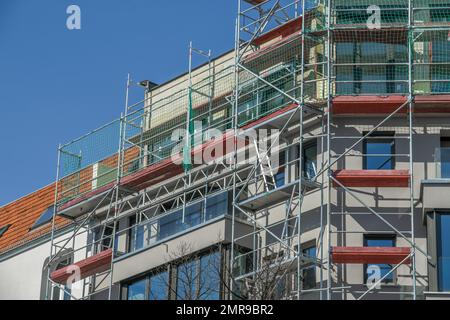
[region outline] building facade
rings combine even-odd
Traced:
[[[59,147],[57,182],[0,209],[0,299],[166,299],[189,300],[216,299],[339,299],[444,299],[450,297],[450,201],[447,196],[450,186],[450,1],[394,0],[362,1],[305,1],[239,0],[235,49],[213,59],[210,53],[190,47],[189,58],[198,55],[206,62],[159,86],[148,81],[139,82],[146,92],[142,102],[129,101],[121,117],[80,138]],[[137,90],[135,81],[128,79],[127,90]]]

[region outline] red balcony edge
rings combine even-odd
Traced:
[[[301,41],[301,39],[300,34],[293,34],[285,37],[278,41],[274,42],[274,43],[254,52],[251,53],[244,57],[243,62],[246,64],[248,64],[256,60],[257,60],[258,57],[263,56],[267,54],[288,43],[290,43],[296,41]]]
[[[407,101],[407,97],[402,95],[381,96],[371,95],[360,95],[358,96],[337,96],[333,98],[332,113],[337,115],[372,114],[388,114],[393,112]],[[432,113],[450,113],[450,95],[416,95],[414,101],[414,112],[419,114]],[[405,113],[408,109],[406,106],[399,111],[399,113]]]
[[[257,46],[261,46],[263,44],[280,37],[283,39],[297,32],[300,32],[302,27],[302,16],[294,19],[280,26],[275,28],[268,32],[261,35],[253,40],[252,44]]]
[[[258,5],[268,0],[244,0],[244,1],[253,5]]]
[[[385,96],[365,95],[360,96],[337,96],[333,98],[332,105],[332,114],[388,114],[394,111],[407,101],[407,97],[401,95]],[[401,109],[399,112],[406,112],[407,107]]]
[[[58,211],[62,211],[78,204],[93,197],[109,190],[114,186],[115,182],[111,182],[109,183],[96,189],[83,194],[82,195],[67,202],[61,205],[58,209]]]
[[[271,113],[254,121],[243,126],[241,129],[244,130],[254,127],[258,125],[285,113],[289,111],[298,107],[298,105],[293,103],[285,107]]]
[[[121,183],[122,186],[135,190],[140,190],[152,185],[156,184],[162,181],[173,177],[183,172],[183,169],[181,165],[182,161],[182,156],[176,156],[176,159],[168,158],[157,163],[149,166],[134,173],[129,175],[122,178]]]
[[[411,258],[405,259],[410,255],[411,251],[409,247],[332,247],[331,251],[332,263],[353,264],[400,264],[403,260],[403,264],[411,264]]]
[[[54,282],[62,284],[66,283],[69,278],[76,275],[78,269],[79,271],[80,280],[88,277],[108,270],[110,266],[112,259],[112,248],[107,250],[103,251],[98,254],[76,263],[57,270],[51,273],[51,278]]]
[[[410,175],[408,170],[338,170],[333,173],[335,179],[340,182],[343,186],[350,187],[408,187],[409,183]],[[334,180],[332,185],[335,187],[340,187]]]
[[[416,95],[414,99],[415,104],[414,105],[414,111],[417,113],[450,113],[450,95]]]

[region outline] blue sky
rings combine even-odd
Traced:
[[[226,0],[165,1],[159,0],[39,0],[0,0],[0,101],[1,115],[0,136],[2,141],[0,163],[0,206],[36,190],[54,181],[56,172],[57,146],[80,136],[106,123],[119,117],[124,107],[126,75],[129,71],[135,80],[148,79],[157,83],[163,82],[186,71],[188,64],[188,44],[191,39],[200,49],[211,49],[216,56],[233,47],[236,10],[236,1]],[[74,3],[81,8],[82,29],[69,31],[66,27],[66,8]],[[134,99],[139,99],[141,92],[134,92]]]

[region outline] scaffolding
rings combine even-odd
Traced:
[[[233,204],[227,214],[231,220],[230,258],[227,268],[230,282],[227,297],[254,299],[359,299],[370,298],[373,292],[399,295],[403,298],[418,299],[416,255],[429,256],[415,241],[415,223],[413,141],[414,113],[442,112],[450,103],[450,60],[448,56],[450,28],[450,1],[433,4],[420,0],[351,1],[297,0],[239,0],[234,51],[213,59],[211,52],[189,47],[189,72],[173,81],[159,86],[147,82],[138,84],[128,77],[126,88],[126,106],[120,118],[80,138],[59,147],[50,259],[48,263],[48,299],[56,287],[74,299],[89,299],[103,291],[103,298],[115,298],[114,262],[128,254],[161,243],[165,238],[217,219],[207,213],[208,199],[222,197]],[[382,170],[352,170],[370,157],[359,149],[366,139],[385,139],[376,132],[386,128],[401,128],[393,139],[408,142],[401,153],[369,155],[398,165]],[[347,283],[349,264],[392,264],[390,270],[370,285]],[[352,245],[355,235],[369,234],[394,234],[403,243],[401,248],[371,248]],[[400,189],[401,207],[381,208],[374,203],[367,188],[392,188]],[[385,279],[400,269],[411,278],[396,291],[378,287]],[[73,220],[73,231],[61,236],[55,229],[55,219],[60,216]],[[176,215],[181,218],[173,233],[161,234],[160,226],[163,220]],[[138,85],[145,86],[145,99],[133,104],[129,103],[129,91]],[[130,233],[136,238],[144,231],[148,235],[141,247],[121,243]],[[75,291],[65,285],[74,267],[83,285]],[[312,218],[316,225],[313,241],[317,251],[312,255],[304,244],[312,239],[307,225]],[[263,294],[256,289],[262,275],[271,278],[271,292]],[[352,222],[364,215],[367,223],[365,230],[351,230]],[[319,278],[312,288],[305,283],[305,275],[311,268]],[[316,140],[316,161],[306,160],[306,148]],[[345,130],[345,124],[362,127],[360,136]],[[135,224],[123,228],[118,221],[132,216]],[[353,115],[373,116],[371,123],[360,123]],[[192,208],[201,208],[201,218],[192,220]],[[192,67],[195,55],[206,62],[197,68]],[[392,221],[392,216],[404,222],[401,228]]]

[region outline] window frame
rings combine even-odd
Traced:
[[[395,234],[372,234],[368,233],[370,234],[364,234],[363,237],[363,246],[366,247],[371,247],[369,246],[368,245],[368,241],[373,240],[392,240],[393,245],[391,246],[396,248],[397,244],[397,238]],[[396,285],[397,281],[397,270],[393,270],[395,271],[391,272],[392,280],[385,278],[381,283],[384,285]],[[364,264],[363,267],[363,278],[364,284],[367,283],[368,277],[367,273],[367,269],[368,265],[382,265],[380,264]],[[393,267],[394,269],[394,265],[390,264],[392,270]]]
[[[143,280],[145,281],[144,301],[150,301],[151,281],[152,277],[157,276],[163,273],[167,273],[167,277],[166,300],[178,300],[178,267],[184,263],[194,263],[197,272],[202,270],[202,259],[208,256],[216,255],[219,260],[220,272],[218,282],[219,287],[218,300],[223,299],[224,294],[223,275],[223,265],[226,260],[225,255],[226,251],[226,247],[220,245],[218,249],[213,250],[214,246],[203,250],[195,252],[188,256],[177,259],[140,274],[122,282],[120,286],[121,288],[121,300],[128,300],[129,296],[129,287],[134,284]],[[202,281],[201,276],[199,276],[196,285]]]
[[[32,231],[40,228],[51,222],[53,218],[54,212],[54,205],[52,205],[46,208],[35,221],[29,230]],[[51,212],[51,217],[44,221],[39,221],[49,212]]]
[[[302,290],[308,290],[317,288],[317,265],[316,263],[312,263],[302,269]],[[304,244],[301,248],[302,252],[302,256],[303,255],[307,254],[304,251],[309,250],[314,248],[316,255],[315,257],[309,256],[313,258],[317,259],[317,248],[316,241],[314,240]],[[313,287],[309,287],[305,289],[305,279],[306,281],[305,272],[312,270],[313,270],[314,280],[315,285]]]
[[[441,238],[441,222],[442,216],[449,216],[450,218],[450,211],[436,211],[435,213],[436,227],[435,231],[436,239],[436,271],[437,281],[437,290],[440,292],[445,292],[448,290],[443,290],[442,286],[443,284],[441,283],[442,277],[441,271],[446,268],[440,268],[440,265],[439,258],[442,257],[442,244],[443,240]]]
[[[1,227],[0,228],[0,238],[7,232],[12,225],[13,224],[7,224]]]
[[[395,155],[396,149],[396,140],[394,131],[382,131],[378,132],[374,132],[363,140],[363,170],[394,170],[396,166],[396,159]],[[367,146],[368,142],[377,143],[381,143],[383,142],[391,144],[391,157],[390,155],[391,169],[368,169],[368,165],[367,161],[369,157],[375,157],[368,155]],[[363,132],[363,136],[367,135],[367,132]],[[380,155],[378,158],[382,158]]]

